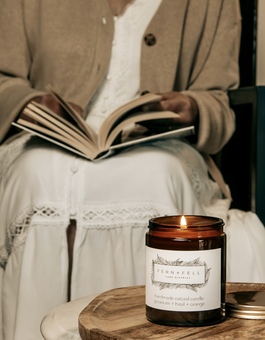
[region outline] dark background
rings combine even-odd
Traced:
[[[240,0],[241,13],[242,17],[242,24],[241,47],[239,60],[240,70],[240,87],[252,86],[256,86],[256,44],[257,22],[257,0]]]
[[[239,60],[240,72],[240,89],[229,92],[230,99],[230,103],[235,112],[236,118],[236,130],[232,138],[224,148],[220,154],[216,155],[215,159],[223,174],[225,181],[228,183],[231,190],[233,200],[231,208],[237,208],[247,211],[251,210],[257,213],[261,220],[265,223],[265,207],[263,203],[265,200],[265,179],[263,173],[263,169],[265,169],[265,153],[262,146],[265,145],[265,113],[265,86],[256,86],[256,45],[257,23],[257,0],[240,0],[242,20],[242,27],[241,44]]]

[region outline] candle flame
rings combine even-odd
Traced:
[[[185,218],[184,215],[182,215],[180,223],[181,225],[181,229],[186,229],[187,227],[187,223]]]

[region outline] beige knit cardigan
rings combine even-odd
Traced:
[[[0,142],[3,141],[13,121],[26,103],[36,96],[45,92],[49,83],[68,100],[85,108],[106,74],[110,58],[114,26],[112,13],[107,0],[23,0],[2,0],[1,4],[0,17]],[[144,37],[142,41],[141,60],[141,82],[139,91],[164,92],[173,90],[182,91],[196,100],[200,113],[200,120],[198,132],[198,140],[195,146],[198,150],[211,154],[218,152],[231,136],[235,128],[234,115],[230,108],[226,91],[237,87],[239,82],[238,75],[238,59],[241,23],[241,18],[238,0],[163,0],[156,14],[146,30],[146,34],[152,34],[155,44],[146,44]]]

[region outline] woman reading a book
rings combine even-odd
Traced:
[[[42,1],[1,0],[0,16],[0,148],[0,257],[1,321],[4,340],[41,339],[39,328],[42,318],[53,308],[67,301],[117,287],[145,284],[145,235],[150,218],[161,215],[180,214],[193,214],[217,216],[225,220],[228,239],[228,281],[260,282],[265,280],[265,271],[263,267],[265,231],[255,214],[229,210],[230,200],[228,187],[219,184],[208,175],[207,155],[217,153],[231,137],[235,127],[233,113],[229,106],[226,90],[238,87],[238,57],[241,19],[238,0],[193,1],[183,0],[108,0]],[[62,114],[63,110],[54,97],[46,92],[49,84],[67,101],[74,104],[86,123],[96,132],[113,110],[148,91],[162,94],[162,101],[156,104],[159,110],[169,110],[177,114],[174,118],[146,126],[152,130],[169,130],[176,125],[181,126],[194,125],[196,132],[193,139],[168,139],[127,148],[111,157],[95,162],[86,159],[29,133],[19,132],[11,124],[23,115],[23,111],[34,101],[47,106],[57,114]]]

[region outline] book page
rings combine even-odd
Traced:
[[[69,123],[64,119],[57,115],[51,116],[51,114],[43,111],[43,109],[40,109],[33,104],[30,104],[24,109],[23,113],[30,117],[42,125],[67,138],[78,141],[88,148],[94,152],[98,152],[98,148],[89,140],[87,136],[77,129],[76,129]],[[35,129],[38,130],[38,124]]]
[[[142,114],[137,113],[131,114],[129,118],[117,125],[106,138],[106,140],[102,139],[106,135],[99,135],[99,141],[98,139],[99,149],[101,150],[108,149],[112,144],[118,135],[122,132],[125,127],[132,124],[133,123],[138,123],[143,121],[159,119],[175,118],[179,115],[175,113],[170,111],[159,111],[157,112],[152,112],[140,113]]]
[[[135,139],[121,143],[116,145],[112,145],[108,150],[112,151],[132,146],[134,145],[146,143],[158,140],[172,139],[186,137],[194,134],[195,130],[194,126],[190,126],[182,128],[181,128],[160,133],[148,136],[145,136],[141,138]]]
[[[101,127],[98,135],[99,145],[102,145],[103,141],[105,141],[112,130],[121,122],[125,121],[125,119],[127,119],[132,116],[140,116],[145,113],[140,111],[138,112],[132,111],[132,110],[145,104],[155,102],[159,102],[162,96],[150,93],[148,93],[135,99],[131,101],[120,107],[107,117],[103,123]]]
[[[19,118],[15,124],[14,122],[11,124],[23,130],[30,132],[42,138],[50,141],[65,148],[67,147],[65,146],[71,147],[76,150],[78,150],[80,155],[85,155],[90,159],[92,159],[96,157],[97,153],[96,154],[81,143],[78,141],[71,138],[67,138],[42,126],[29,122],[21,118]],[[60,144],[57,142],[61,142]]]
[[[52,117],[65,126],[74,131],[81,136],[86,139],[92,140],[90,138],[90,137],[85,134],[83,130],[81,130],[74,119],[69,115],[67,119],[58,115],[48,108],[47,107],[35,102],[33,102],[28,104],[26,108],[33,110],[43,116],[44,116],[44,113],[48,113],[45,116],[45,118],[49,116]]]
[[[92,141],[96,144],[97,142],[97,135],[94,130],[90,128],[83,118],[65,101],[62,97],[49,86],[48,89],[53,96],[57,99],[60,104],[76,122],[79,127],[84,131],[87,136],[89,136]]]

